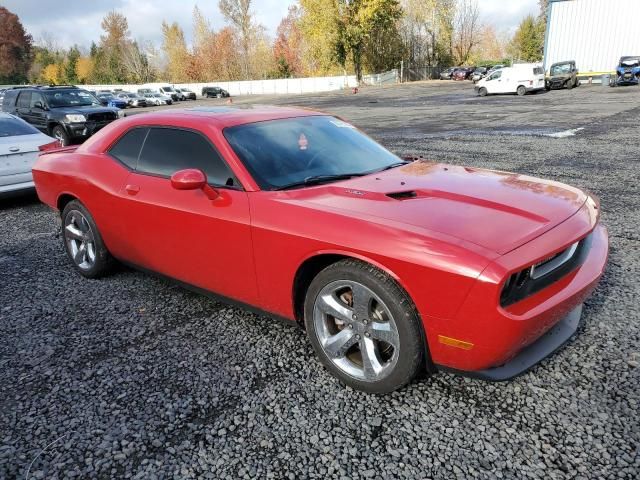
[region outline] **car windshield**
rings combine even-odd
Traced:
[[[171,87],[163,87],[162,90],[169,92],[174,92],[173,88]]]
[[[62,107],[72,107],[85,106],[100,105],[98,99],[86,91],[80,90],[63,90],[59,91],[50,91],[44,92],[48,104],[50,108]]]
[[[571,64],[560,64],[562,65],[558,65],[552,66],[550,74],[554,76],[557,75],[563,75],[571,72]]]
[[[333,117],[325,116],[308,117],[267,121],[230,127],[224,130],[224,136],[263,190],[273,190],[301,186],[306,182],[321,183],[318,179],[328,182],[350,177],[377,172],[404,163],[397,157],[349,124]]]
[[[640,66],[640,57],[635,57],[631,58],[621,59],[620,66],[625,67],[635,67]]]
[[[26,135],[30,135],[40,133],[36,128],[25,122],[15,118],[11,117],[0,116],[0,137],[8,137]]]
[[[99,94],[98,97],[102,99],[112,99],[115,97],[111,94]]]

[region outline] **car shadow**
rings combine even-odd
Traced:
[[[0,194],[0,210],[5,210],[33,205],[39,203],[39,199],[34,189],[32,190]]]

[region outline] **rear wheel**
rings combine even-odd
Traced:
[[[320,360],[329,371],[345,384],[357,389],[371,393],[387,393],[402,387],[413,379],[424,364],[425,354],[425,344],[419,319],[414,307],[407,295],[390,277],[373,266],[354,260],[345,260],[327,267],[312,282],[307,293],[305,303],[305,324],[310,341]]]
[[[488,92],[486,88],[484,87],[483,87],[479,89],[479,94],[482,98],[483,97],[487,96]]]
[[[78,272],[88,278],[97,278],[108,273],[114,264],[114,260],[106,248],[96,225],[88,210],[78,200],[73,200],[66,205],[62,213],[62,235],[67,254]]]
[[[517,95],[522,96],[524,96],[526,93],[526,88],[522,85],[517,88]]]
[[[71,142],[69,137],[63,127],[59,125],[56,125],[52,130],[52,136],[58,140],[63,147],[69,146]]]

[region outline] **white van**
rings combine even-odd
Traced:
[[[495,71],[490,75],[479,81],[475,86],[476,92],[481,96],[485,96],[488,94],[512,94],[516,93],[521,96],[527,93],[545,89],[545,75],[543,66],[538,64],[515,64],[511,67],[506,67]]]

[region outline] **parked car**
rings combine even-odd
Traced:
[[[173,101],[179,101],[180,97],[173,87],[166,85],[158,88],[158,93],[169,96],[171,97]]]
[[[620,86],[637,85],[640,83],[640,56],[626,56],[621,58],[618,66],[616,69],[616,76],[614,85]]]
[[[185,101],[189,99],[185,93],[184,94],[181,88],[174,88],[175,91],[178,96],[179,101]]]
[[[127,102],[129,107],[146,107],[147,103],[145,97],[142,96],[136,93],[120,91],[115,96]]]
[[[106,93],[98,91],[96,96],[102,105],[122,109],[126,108],[128,105],[128,100],[120,98],[115,96],[111,93]]]
[[[454,73],[457,69],[456,67],[450,67],[440,73],[440,80],[451,80]]]
[[[59,140],[63,146],[83,141],[111,122],[123,116],[123,112],[116,108],[102,106],[99,100],[87,91],[74,86],[44,86],[42,87],[12,88],[7,90],[3,103],[3,110],[19,117],[31,124],[42,132]]]
[[[475,83],[476,83],[480,80],[485,77],[488,71],[488,67],[479,67],[475,68],[471,75],[471,80]]]
[[[506,67],[506,65],[499,64],[499,65],[492,66],[492,67],[488,69],[487,74],[486,72],[485,77],[490,75],[496,71]]]
[[[452,79],[457,81],[461,81],[470,79],[472,74],[474,70],[472,67],[461,67],[456,70],[452,75]]]
[[[203,87],[201,92],[203,97],[208,98],[225,98],[230,97],[229,92],[219,87]]]
[[[127,117],[77,149],[42,155],[33,169],[39,199],[61,213],[63,246],[75,271],[91,279],[107,274],[115,259],[176,279],[180,283],[306,326],[307,335],[322,364],[345,384],[369,392],[390,392],[410,382],[426,365],[493,380],[503,380],[522,373],[570,339],[577,332],[583,303],[600,278],[607,260],[608,240],[606,229],[600,225],[598,201],[581,190],[560,183],[514,174],[419,161],[405,162],[350,125],[334,117],[301,109],[257,107],[250,110],[231,108],[155,112]]]
[[[187,88],[183,88],[181,87],[180,89],[181,93],[185,96],[187,100],[196,100],[196,93]]]
[[[475,86],[476,92],[481,96],[485,96],[489,94],[512,94],[516,93],[520,96],[533,92],[539,91],[545,89],[545,79],[544,70],[542,66],[535,64],[517,64],[511,67],[506,67],[495,71],[490,75],[479,81]]]
[[[575,61],[566,61],[562,62],[558,62],[551,65],[545,85],[548,92],[553,89],[560,89],[565,88],[570,89],[579,86],[578,75],[578,70]]]
[[[60,143],[55,139],[44,134],[20,118],[0,111],[0,197],[34,188],[31,169],[39,153],[48,149],[60,147]]]
[[[164,105],[171,105],[173,102],[172,98],[169,96],[161,94],[156,92],[157,93],[144,93],[143,95],[146,100],[148,105],[157,105],[155,106]]]

